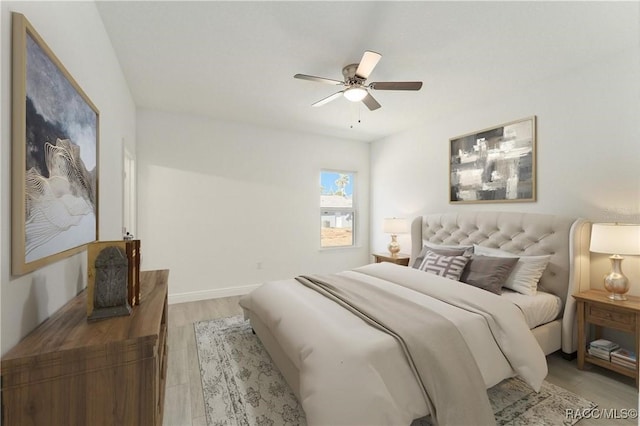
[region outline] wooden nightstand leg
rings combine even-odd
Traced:
[[[585,329],[585,305],[583,301],[578,301],[577,306],[578,333],[577,338],[577,365],[578,369],[584,369],[585,352],[586,348]]]

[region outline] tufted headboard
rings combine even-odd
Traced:
[[[563,300],[564,308],[562,331],[562,350],[567,353],[575,352],[575,336],[574,329],[576,304],[571,295],[589,287],[589,253],[590,223],[585,220],[553,215],[510,212],[467,212],[459,213],[430,214],[413,219],[411,230],[412,244],[412,263],[421,251],[424,241],[438,244],[455,245],[466,245],[475,244],[495,248],[521,255],[551,255],[550,263],[540,280],[539,287],[543,290],[556,295]]]

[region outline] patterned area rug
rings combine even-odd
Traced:
[[[257,337],[252,333],[250,325],[239,316],[195,323],[195,330],[208,426],[259,425],[306,425],[305,415],[300,405]],[[565,418],[565,411],[592,408],[597,405],[566,390],[545,381],[540,392],[536,394],[524,383],[518,379],[509,379],[488,390],[498,425],[572,425],[578,421]],[[427,417],[413,422],[412,426],[431,425]]]

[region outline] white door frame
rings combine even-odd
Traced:
[[[128,232],[136,236],[137,228],[136,190],[137,186],[136,171],[136,162],[135,155],[130,152],[124,145],[124,140],[123,143],[123,235]]]

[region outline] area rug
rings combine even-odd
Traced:
[[[194,323],[207,421],[208,426],[265,425],[278,426],[306,425],[304,411],[257,337],[252,332],[250,324],[239,316]],[[503,381],[488,391],[498,425],[574,425],[578,420],[566,418],[566,410],[592,409],[597,405],[566,390],[545,381],[540,392],[535,394],[523,381],[514,378]],[[431,425],[429,417],[413,421],[412,426]]]

